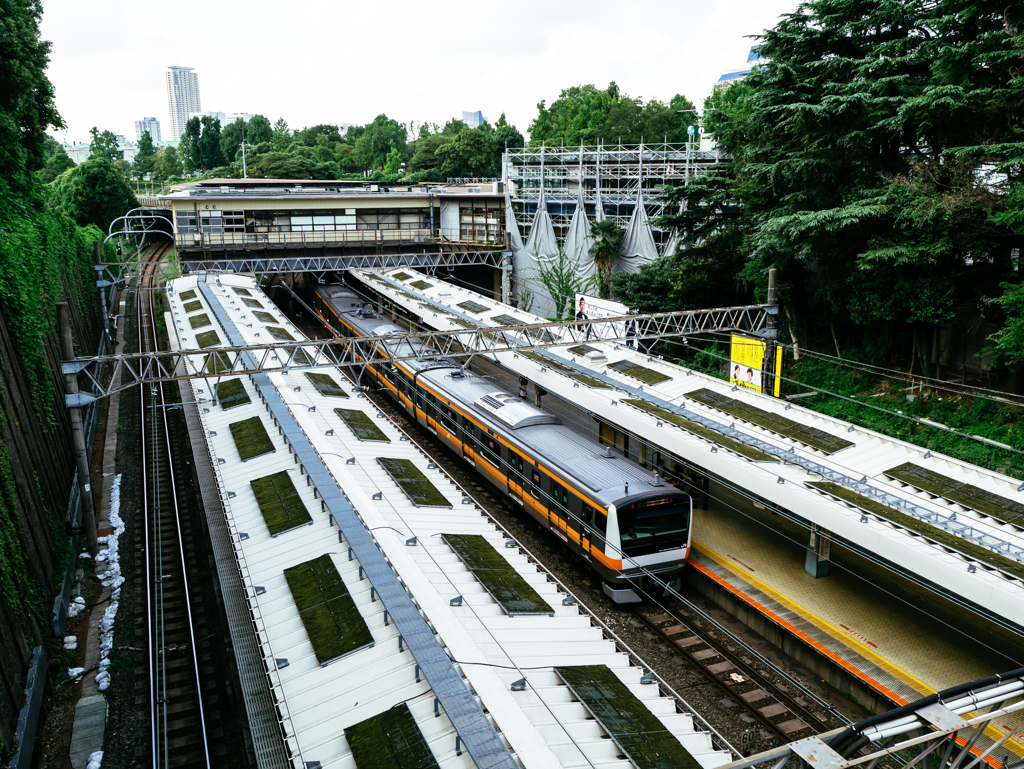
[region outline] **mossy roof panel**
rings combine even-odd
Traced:
[[[282,363],[290,361],[292,365],[313,365],[314,361],[302,348],[292,346],[288,346],[283,348],[284,355],[282,357]]]
[[[585,344],[581,344],[568,349],[569,352],[575,355],[584,356],[591,352],[597,352],[599,349]]]
[[[767,411],[705,388],[686,393],[686,397],[735,417],[762,427],[767,430],[792,439],[829,454],[854,445],[851,441],[838,437],[826,432]]]
[[[191,301],[185,303],[183,307],[186,313],[196,312],[203,308],[202,302],[197,300]]]
[[[457,306],[469,312],[476,313],[481,313],[486,311],[490,308],[473,300],[468,300],[457,304]]]
[[[255,416],[248,419],[234,422],[229,425],[238,453],[243,461],[274,451],[274,445],[259,416]]]
[[[231,288],[237,295],[241,296],[250,297],[251,295],[250,291],[245,288],[235,287]]]
[[[527,582],[503,556],[481,535],[444,534],[443,538],[499,605],[510,615],[553,614],[553,609]]]
[[[755,461],[775,462],[777,458],[741,442],[679,415],[664,408],[640,399],[623,399],[622,402],[648,413],[662,420],[738,454]]]
[[[220,340],[216,331],[211,330],[197,334],[196,339],[198,346],[202,349],[219,344]]]
[[[506,314],[501,314],[490,318],[490,320],[499,325],[504,326],[512,326],[523,325],[524,321]]]
[[[556,671],[580,701],[595,717],[637,769],[700,769],[700,764],[644,703],[605,665],[586,665],[567,667],[555,667]]]
[[[284,570],[285,578],[318,661],[322,665],[336,658],[373,643],[372,635],[354,603],[348,590],[329,555],[325,555]]]
[[[373,421],[370,417],[360,410],[351,409],[335,408],[335,413],[344,421],[346,425],[360,441],[390,442],[387,436]]]
[[[885,471],[885,475],[947,500],[990,516],[1000,521],[1024,528],[1024,505],[976,486],[955,480],[909,462]]]
[[[424,280],[418,280],[409,284],[410,286],[419,290],[425,290],[432,287],[432,284]]]
[[[396,280],[403,281],[409,280],[412,276],[407,273],[404,271],[392,274],[391,277]]]
[[[867,512],[888,520],[904,528],[915,532],[950,549],[958,551],[969,557],[1022,579],[1024,579],[1024,564],[996,553],[981,545],[956,535],[913,516],[894,509],[876,500],[831,482],[807,482],[807,485]]]
[[[243,298],[243,302],[247,307],[255,309],[263,309],[263,304],[257,300],[248,298]]]
[[[217,399],[223,409],[228,409],[238,406],[250,403],[251,399],[246,390],[240,378],[236,378],[217,383]]]
[[[667,381],[671,381],[672,377],[660,372],[635,363],[629,360],[624,360],[609,364],[609,368],[616,370],[632,378],[639,380],[648,384],[655,385]]]
[[[190,289],[180,294],[179,297],[182,301],[186,301],[195,299],[197,295],[195,289]]]
[[[269,326],[265,328],[273,338],[278,341],[294,341],[294,336],[284,328]]]
[[[349,397],[346,391],[344,391],[330,375],[320,372],[306,372],[305,376],[320,394],[332,397],[340,397],[345,398]]]
[[[221,352],[216,352],[206,356],[203,366],[203,371],[207,373],[219,373],[230,370],[232,366],[230,357],[227,353]]]
[[[212,324],[207,313],[200,314],[189,317],[189,321],[191,328],[195,329],[204,327]]]
[[[252,480],[250,484],[256,497],[259,508],[271,535],[274,536],[312,521],[311,517],[300,497],[290,477],[285,470],[271,475]]]
[[[273,323],[278,321],[271,313],[264,311],[254,311],[253,314],[256,319],[262,322],[267,323]]]
[[[413,503],[416,507],[453,507],[449,501],[411,460],[402,458],[377,457],[377,461]]]
[[[586,374],[578,372],[571,367],[533,351],[527,350],[519,350],[517,353],[531,359],[544,366],[549,367],[558,372],[576,381],[589,387],[600,389],[611,389],[611,385]]]
[[[414,719],[406,703],[401,703],[386,711],[345,729],[345,736],[351,750],[357,769],[435,769],[438,765],[428,745]]]

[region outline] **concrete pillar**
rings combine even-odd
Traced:
[[[805,561],[805,572],[816,578],[828,576],[830,561],[830,532],[812,524],[809,534],[809,543],[807,549]]]

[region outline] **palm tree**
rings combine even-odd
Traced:
[[[589,252],[597,265],[600,273],[602,298],[610,298],[612,268],[619,257],[623,234],[614,220],[608,219],[591,224],[590,234],[595,243],[590,247]]]

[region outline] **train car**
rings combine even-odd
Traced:
[[[537,520],[598,575],[608,596],[620,603],[641,601],[637,588],[650,588],[653,575],[668,582],[682,571],[691,545],[692,500],[690,496],[611,450],[561,424],[556,418],[496,386],[450,359],[421,357],[437,351],[407,337],[392,344],[381,343],[383,354],[406,359],[387,364],[363,367],[362,378],[373,377],[411,415],[498,489]],[[322,319],[342,337],[381,337],[409,334],[407,330],[376,313],[368,302],[343,285],[319,286],[313,302]]]

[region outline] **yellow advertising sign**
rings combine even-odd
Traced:
[[[763,372],[766,343],[760,340],[732,334],[731,338],[730,367],[730,382],[758,392],[763,392]],[[780,380],[782,360],[782,349],[780,345],[775,350],[775,374],[773,386],[773,393],[777,398],[780,393]]]

